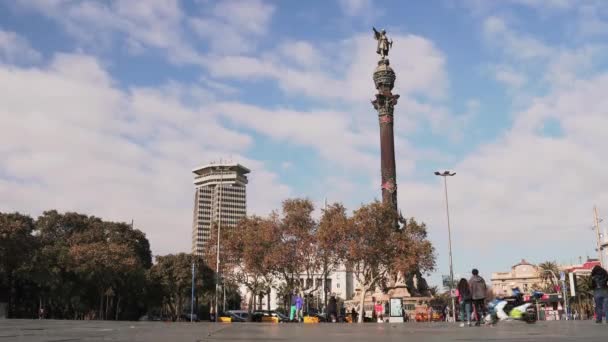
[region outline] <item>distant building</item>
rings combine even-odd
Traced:
[[[524,292],[528,292],[535,286],[544,283],[537,266],[528,262],[524,258],[520,262],[512,266],[510,271],[506,272],[496,272],[492,273],[491,281],[494,294],[499,296],[510,295],[512,288],[517,287]]]
[[[195,190],[192,235],[192,254],[202,255],[209,240],[212,224],[216,223],[221,225],[221,229],[233,227],[246,215],[246,187],[248,183],[247,174],[251,171],[240,164],[234,163],[215,163],[193,169]]]
[[[600,261],[596,259],[587,259],[587,261],[581,264],[576,265],[572,265],[560,266],[560,270],[569,273],[574,273],[577,277],[584,276],[590,276],[592,270],[595,265],[600,265]]]
[[[309,277],[305,274],[301,274],[297,286],[300,289],[305,289],[304,292],[310,295],[307,305],[311,308],[317,308],[322,309],[324,305],[325,292],[328,299],[333,295],[342,300],[347,300],[352,299],[355,293],[354,282],[354,273],[341,265],[328,274],[324,282],[322,274],[313,274]],[[282,303],[275,288],[271,288],[270,301],[268,301],[268,294],[258,299],[258,303],[255,309],[272,310],[278,308]],[[244,286],[240,286],[240,290],[242,295],[242,300],[241,309],[247,309],[251,295]]]

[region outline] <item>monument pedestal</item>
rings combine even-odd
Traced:
[[[404,318],[402,317],[389,317],[389,323],[404,323]]]

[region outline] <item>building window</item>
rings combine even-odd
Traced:
[[[337,288],[340,288],[340,284],[339,281],[336,285]]]

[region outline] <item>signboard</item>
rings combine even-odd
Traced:
[[[570,296],[575,298],[576,294],[577,280],[575,275],[574,273],[570,273],[568,274],[569,278]]]
[[[390,298],[390,316],[393,317],[401,317],[403,316],[402,307],[402,302],[403,302],[402,298]]]
[[[449,275],[442,275],[442,284],[444,287],[449,288],[450,286],[451,281],[449,280],[451,279]]]
[[[565,281],[566,277],[565,273],[564,271],[560,271],[560,279],[561,281]]]

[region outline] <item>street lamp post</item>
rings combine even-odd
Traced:
[[[603,252],[602,235],[601,237],[600,231],[599,224],[602,220],[599,218],[598,213],[597,207],[594,207],[594,227],[596,231],[596,239],[597,245],[598,259],[600,263],[600,266],[604,267]]]
[[[192,270],[191,268],[192,274],[192,279],[191,298],[191,310],[190,321],[193,322],[194,307],[194,303],[195,285],[195,263],[193,260],[192,265]]]
[[[214,310],[215,314],[215,321],[218,322],[218,302],[219,298],[220,268],[220,241],[221,229],[222,207],[221,207],[223,184],[223,177],[224,171],[220,165],[218,169],[220,172],[220,177],[218,193],[218,210],[217,233],[216,258],[216,277],[215,300],[215,306]]]
[[[457,173],[448,171],[440,172],[436,171],[434,175],[443,177],[444,183],[445,200],[448,231],[449,253],[449,259],[450,281],[450,292],[452,311],[452,317],[454,322],[456,322],[455,301],[452,292],[454,284],[453,261],[452,254],[451,233],[450,220],[448,199],[447,180],[447,176],[453,176]]]

